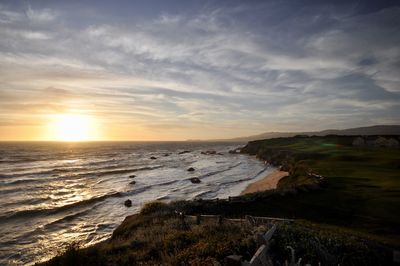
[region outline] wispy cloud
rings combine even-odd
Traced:
[[[270,1],[258,4],[244,3],[237,5],[209,6],[194,12],[189,8],[178,13],[160,12],[156,14],[119,17],[115,9],[106,15],[100,11],[88,12],[89,6],[73,12],[55,4],[50,7],[33,6],[0,6],[0,93],[1,117],[14,117],[6,125],[20,124],[25,114],[34,110],[42,110],[37,114],[77,109],[102,117],[108,124],[121,125],[134,122],[145,130],[173,128],[177,137],[200,138],[204,128],[209,128],[207,136],[221,137],[228,130],[234,130],[229,135],[249,134],[270,130],[296,130],[354,126],[369,123],[399,123],[400,106],[400,7],[392,6],[377,9],[365,8],[352,4],[335,6],[319,3],[301,7],[286,1]],[[127,5],[133,10],[141,6]]]

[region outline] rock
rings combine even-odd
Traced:
[[[186,170],[190,172],[192,172],[196,170],[192,167],[191,167]]]
[[[216,154],[218,155],[224,155],[224,154],[220,152],[218,153]]]
[[[187,153],[190,153],[192,151],[186,150],[184,151],[182,151],[178,153],[179,155]]]
[[[124,204],[126,207],[131,207],[132,205],[132,201],[128,199],[128,200],[125,201]]]
[[[190,180],[191,182],[196,184],[201,182],[202,181],[198,178],[191,178]]]
[[[167,157],[171,154],[167,153],[166,153],[165,152],[164,157]]]
[[[152,156],[149,158],[153,160],[158,159],[156,157]]]
[[[235,154],[240,153],[241,149],[242,148],[237,148],[233,150],[230,150],[229,153],[231,154]]]
[[[208,150],[206,151],[202,151],[201,154],[206,155],[214,155],[218,153],[214,150]]]
[[[132,181],[128,184],[132,184],[132,185],[137,183],[135,182],[137,181]]]
[[[137,176],[135,175],[130,175],[129,178],[135,178]]]

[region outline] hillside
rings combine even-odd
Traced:
[[[218,140],[220,141],[245,142],[257,140],[277,138],[286,137],[293,137],[297,135],[317,136],[338,135],[392,135],[400,135],[400,125],[373,125],[375,126],[362,127],[346,129],[331,129],[320,131],[291,132],[268,132],[260,134],[250,136],[234,138],[230,139]]]

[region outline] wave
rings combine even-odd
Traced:
[[[151,166],[127,169],[121,169],[105,171],[97,172],[92,172],[79,174],[76,176],[83,176],[92,175],[101,176],[115,174],[122,174],[135,172],[139,171],[152,170],[164,167],[161,165],[157,166],[149,167]]]
[[[227,185],[232,184],[239,183],[252,180],[254,179],[267,170],[270,167],[266,167],[264,168],[254,175],[252,177],[240,179],[239,180],[235,180],[224,182],[219,183],[219,185]]]
[[[76,174],[73,174],[61,176],[54,176],[51,178],[30,178],[20,179],[8,182],[4,181],[0,182],[1,185],[6,186],[15,185],[23,183],[28,183],[47,182],[57,180],[76,178],[80,178],[84,177],[95,176],[99,177],[108,175],[119,174],[124,174],[148,170],[153,170],[165,167],[161,165],[151,167],[150,166],[134,168],[126,169],[121,169],[102,171],[93,171]],[[0,177],[14,177],[30,175],[37,174],[49,174],[62,173],[65,169],[55,169],[48,171],[44,171],[35,173],[10,175],[9,176],[5,175],[0,175]]]
[[[40,171],[32,172],[17,173],[9,174],[0,174],[0,178],[12,178],[24,176],[40,175],[44,175],[59,174],[71,172],[76,171],[84,170],[87,168],[79,167],[75,167],[71,168],[56,168],[49,170],[48,169]]]
[[[87,206],[92,204],[96,202],[102,201],[108,198],[115,197],[120,197],[124,196],[124,193],[120,192],[113,192],[115,193],[111,193],[96,197],[70,204],[58,207],[51,208],[45,209],[40,209],[22,210],[7,216],[0,216],[0,221],[5,220],[7,220],[19,218],[30,217],[42,215],[48,215],[55,214],[69,210],[73,209],[74,208]]]
[[[136,189],[124,192],[117,192],[111,193],[81,201],[66,205],[58,207],[51,208],[45,209],[37,209],[25,210],[19,211],[10,215],[0,216],[0,221],[5,221],[19,218],[30,217],[45,215],[51,215],[60,213],[76,208],[88,206],[92,205],[94,203],[102,201],[109,198],[120,198],[126,196],[130,196],[141,193],[155,186],[160,186],[172,184],[181,180],[171,180],[173,181],[164,182],[156,184],[144,186]]]
[[[201,179],[211,176],[219,174],[230,170],[233,169],[242,164],[242,162],[238,162],[237,164],[230,166],[224,169],[211,172],[207,173],[203,175],[197,176],[197,178]],[[190,180],[195,177],[192,176],[191,177],[184,179],[186,180]]]
[[[49,157],[41,156],[37,157],[33,157],[29,156],[29,157],[16,156],[10,159],[4,159],[0,160],[0,163],[14,164],[23,163],[37,162],[42,161],[47,161],[52,160],[55,158],[51,156]],[[32,156],[34,156],[33,154]]]
[[[65,216],[52,222],[48,223],[45,226],[44,224],[44,228],[49,229],[53,227],[63,223],[66,222],[70,221],[78,217],[82,216],[90,211],[93,208],[88,208],[90,209],[86,209],[82,211],[81,211],[68,215]]]
[[[211,193],[215,193],[215,191],[211,190],[207,190],[205,191],[201,191],[193,196],[193,198],[199,198],[207,194]]]

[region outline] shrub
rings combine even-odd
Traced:
[[[140,211],[140,214],[144,215],[148,214],[159,213],[167,213],[171,211],[170,206],[167,204],[160,201],[154,201],[145,204]]]

